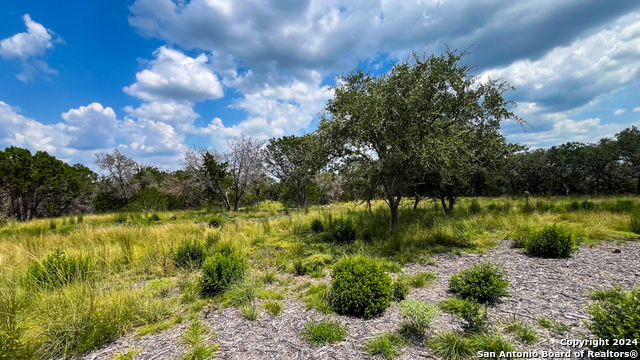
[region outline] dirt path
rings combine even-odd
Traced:
[[[538,317],[545,317],[573,327],[562,336],[536,326],[541,340],[532,346],[516,345],[521,350],[565,350],[557,341],[562,338],[578,340],[589,333],[581,321],[587,318],[588,293],[594,289],[609,288],[619,284],[629,289],[640,284],[640,242],[632,242],[622,245],[607,243],[594,247],[582,247],[571,259],[543,259],[526,256],[511,248],[509,241],[504,241],[495,249],[483,254],[465,254],[461,256],[442,254],[436,256],[436,265],[408,264],[404,270],[410,274],[428,270],[439,276],[433,285],[411,291],[409,299],[419,299],[435,303],[452,296],[448,292],[448,280],[451,275],[477,262],[488,261],[503,264],[507,269],[512,297],[497,305],[490,313],[491,323],[497,327],[515,314],[526,323],[534,325]],[[211,312],[204,320],[216,333],[215,342],[220,344],[218,359],[370,359],[361,348],[364,342],[378,334],[397,330],[402,320],[397,306],[393,305],[380,317],[369,320],[333,315],[324,315],[315,311],[304,311],[304,303],[294,298],[284,300],[284,310],[277,318],[265,312],[257,321],[247,321],[236,308],[227,308],[223,313]],[[107,355],[115,351],[122,351],[131,346],[144,349],[133,360],[161,360],[178,359],[183,349],[178,340],[183,325],[164,333],[135,340],[130,337],[120,339],[101,350],[86,355],[81,359],[108,359]],[[350,327],[346,341],[328,346],[311,348],[299,338],[300,330],[306,322],[326,318],[338,319]],[[431,331],[436,332],[446,329],[460,329],[461,321],[453,316],[442,313],[435,321]],[[408,345],[399,359],[434,358],[428,349],[417,345]]]

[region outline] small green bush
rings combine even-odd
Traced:
[[[590,318],[586,325],[592,333],[594,338],[609,339],[636,339],[640,341],[640,286],[628,292],[619,287],[615,287],[602,297],[603,299],[590,306],[589,310]],[[614,351],[627,352],[633,350],[640,351],[640,342],[626,344],[617,344],[612,341],[608,344],[590,348],[595,351],[603,351],[607,350]]]
[[[588,200],[584,200],[581,204],[582,209],[587,211],[594,210],[596,207],[594,202]]]
[[[202,266],[202,270],[201,287],[203,295],[208,296],[215,295],[227,289],[232,284],[243,278],[247,267],[247,262],[245,258],[233,251],[229,253],[219,252],[213,256],[206,259]]]
[[[630,219],[630,228],[631,232],[635,233],[640,235],[640,212],[636,212],[631,214]]]
[[[369,318],[385,311],[389,306],[392,295],[392,282],[390,278],[376,262],[368,258],[362,256],[358,257],[346,257],[334,265],[332,277],[333,304],[336,311],[342,314],[349,314]]]
[[[190,239],[180,244],[172,253],[171,257],[175,264],[183,268],[189,269],[201,266],[205,259],[207,254],[206,255],[205,245],[198,240]]]
[[[114,215],[114,222],[122,224],[127,222],[128,217],[126,213],[119,213]]]
[[[409,295],[410,289],[407,283],[401,280],[397,280],[393,282],[393,300],[399,302],[406,299],[407,296]]]
[[[222,217],[218,216],[213,216],[208,222],[208,226],[213,228],[217,228],[223,225],[223,221]]]
[[[474,198],[471,203],[469,207],[469,213],[472,214],[477,214],[481,212],[482,212],[482,208],[478,200]]]
[[[565,207],[567,211],[572,212],[580,210],[581,206],[579,202],[578,201],[574,201],[565,206]]]
[[[391,360],[400,355],[402,348],[406,343],[406,340],[395,334],[387,333],[379,335],[365,343],[364,348],[368,355],[372,356],[379,355],[386,359]]]
[[[399,304],[404,321],[401,326],[402,332],[423,337],[425,331],[430,327],[437,313],[437,307],[426,302],[414,300],[414,301],[405,300]]]
[[[152,222],[156,222],[161,220],[160,216],[156,213],[153,213],[148,219],[148,221]]]
[[[324,231],[324,227],[323,223],[319,218],[315,218],[312,222],[311,224],[311,228],[313,232],[318,233],[320,233]]]
[[[28,270],[28,274],[33,281],[40,286],[51,287],[60,286],[76,280],[80,280],[86,278],[90,273],[92,266],[91,258],[77,258],[68,256],[67,253],[58,248],[54,253],[50,254],[40,263],[33,264]]]
[[[526,242],[525,247],[526,251],[531,255],[535,256],[553,258],[563,258],[570,257],[576,245],[575,235],[571,230],[561,225],[555,224],[546,226],[542,230],[536,231],[532,231],[529,238]]]
[[[450,288],[452,292],[459,294],[462,298],[476,301],[483,304],[487,303],[491,304],[496,302],[503,297],[509,296],[508,289],[509,282],[506,276],[505,270],[499,265],[487,262],[480,265],[476,264],[471,268],[466,269],[457,274],[452,276],[450,280]]]
[[[630,212],[634,210],[634,202],[631,200],[625,200],[619,199],[614,203],[607,203],[603,204],[604,208],[609,211],[614,212]]]
[[[347,334],[348,326],[343,325],[338,321],[332,321],[327,319],[319,322],[313,321],[305,324],[300,334],[303,340],[312,346],[318,346],[324,344],[329,344],[338,342],[344,340]]]
[[[464,300],[458,310],[457,308],[457,313],[465,322],[463,329],[468,332],[473,333],[479,333],[487,331],[488,317],[486,305],[480,304],[472,300]]]
[[[354,224],[352,220],[348,218],[339,218],[332,221],[331,234],[331,238],[333,242],[338,243],[350,243],[355,241],[356,235],[356,229]]]

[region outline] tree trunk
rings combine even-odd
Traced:
[[[389,205],[391,213],[391,233],[395,233],[398,227],[398,209],[401,198],[399,196],[397,199],[394,197],[390,197],[389,201]]]
[[[372,214],[371,200],[367,200],[367,204],[369,213]]]
[[[455,198],[453,197],[440,197],[441,203],[445,213],[449,218],[453,215],[453,211],[455,202]],[[448,204],[447,206],[446,200],[448,200]]]
[[[422,199],[421,197],[416,195],[415,198],[414,207],[413,205],[413,210],[416,210],[419,204]]]

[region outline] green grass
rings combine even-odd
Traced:
[[[368,341],[364,344],[364,349],[368,355],[372,356],[379,355],[383,358],[390,360],[394,359],[401,354],[403,348],[407,343],[405,339],[396,334],[391,333],[387,333],[376,336],[375,338]]]
[[[315,347],[325,344],[332,344],[344,340],[347,334],[348,328],[337,321],[332,321],[327,319],[320,322],[312,321],[304,325],[300,335],[302,339],[310,345]]]
[[[570,325],[562,324],[561,322],[554,320],[542,317],[537,320],[537,324],[541,327],[547,329],[548,329],[559,334],[562,334],[570,330],[572,326]]]
[[[449,330],[437,334],[431,341],[429,345],[435,355],[442,358],[452,360],[466,359],[472,356],[474,349],[473,343],[467,338],[455,332]]]
[[[434,273],[426,272],[422,272],[412,275],[403,275],[399,276],[399,280],[404,282],[413,288],[421,288],[433,283],[437,277]]]
[[[203,360],[211,358],[216,352],[219,346],[219,345],[209,344],[211,332],[200,320],[194,318],[184,331],[182,337],[182,341],[186,344],[187,348],[186,352],[181,357],[182,360]]]
[[[132,347],[123,352],[119,352],[113,353],[110,357],[111,360],[130,360],[142,350],[141,348],[139,349],[133,349]]]
[[[264,303],[264,305],[265,309],[270,313],[275,316],[277,316],[281,313],[283,309],[283,305],[280,302],[276,301],[268,301]]]
[[[319,284],[289,287],[292,281],[285,271],[297,258],[313,269],[306,274],[319,277],[329,272],[333,263],[345,255],[364,255],[375,259],[389,273],[399,272],[407,262],[432,263],[432,254],[440,252],[482,252],[514,234],[556,223],[571,229],[583,244],[594,244],[602,240],[637,240],[631,209],[640,203],[638,197],[570,197],[532,198],[533,214],[522,213],[523,198],[494,198],[460,199],[452,218],[446,217],[438,203],[424,200],[414,212],[410,198],[401,204],[400,222],[396,235],[389,232],[390,212],[383,201],[374,201],[371,215],[364,204],[344,203],[324,208],[312,207],[305,210],[288,209],[289,217],[283,217],[281,203],[262,202],[260,211],[222,213],[219,209],[157,212],[158,221],[153,221],[152,215],[140,212],[124,212],[116,214],[85,214],[74,219],[68,217],[20,222],[2,219],[0,226],[0,263],[0,331],[11,336],[11,341],[0,340],[0,356],[20,360],[78,355],[100,347],[131,330],[141,334],[155,333],[168,329],[193,312],[199,313],[221,306],[241,306],[262,297],[265,302],[276,301],[282,296],[300,296],[308,308],[332,313],[328,286]],[[231,244],[250,260],[249,277],[255,284],[242,283],[227,294],[204,300],[200,294],[198,272],[174,262],[171,256],[185,242],[197,242],[210,251],[222,244]],[[66,275],[53,286],[44,287],[27,280],[28,268],[42,262],[59,248],[72,259],[90,259],[92,268],[81,276]],[[334,243],[327,239],[328,231],[316,233],[311,230],[311,221],[321,219],[327,231],[332,219],[349,218],[356,228],[356,241],[346,244]],[[412,286],[426,286],[432,280],[428,274],[408,278]],[[222,219],[223,226],[209,228],[208,221],[215,217]],[[534,207],[541,200],[539,210]]]
[[[505,329],[509,332],[514,335],[517,340],[525,344],[529,345],[535,343],[539,337],[536,331],[533,327],[525,325],[520,321],[512,321],[506,325]]]

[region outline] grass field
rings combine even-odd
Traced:
[[[279,203],[263,203],[259,212],[248,209],[237,213],[222,213],[216,210],[90,215],[38,220],[22,223],[0,222],[0,358],[15,359],[47,358],[85,353],[131,331],[140,336],[160,332],[187,321],[194,334],[204,334],[198,328],[198,314],[228,306],[238,307],[247,318],[258,316],[258,298],[267,311],[277,315],[282,309],[282,298],[297,296],[306,301],[309,308],[323,309],[326,291],[313,284],[294,284],[290,278],[296,274],[324,277],[324,271],[344,255],[359,254],[378,259],[388,271],[399,271],[405,263],[427,263],[433,253],[449,251],[456,253],[486,251],[503,239],[518,239],[532,230],[557,222],[573,230],[582,245],[592,245],[604,240],[633,241],[640,238],[637,220],[631,220],[640,203],[640,198],[626,197],[577,198],[531,198],[527,204],[524,198],[461,199],[452,218],[446,218],[438,202],[425,201],[414,211],[412,200],[402,204],[399,229],[394,235],[389,232],[389,211],[383,201],[375,202],[371,213],[364,205],[345,203],[299,210],[284,210]],[[201,296],[198,267],[179,266],[174,260],[176,250],[187,241],[196,241],[208,249],[228,243],[249,259],[250,270],[246,278],[222,294],[210,299]],[[33,268],[60,249],[68,257],[84,263],[73,268],[71,275],[56,283],[36,281]],[[356,228],[356,241],[346,244],[334,243],[331,233],[311,226],[314,220],[327,230],[339,218],[350,218]],[[193,352],[214,353],[216,345],[207,343],[205,335],[193,335],[189,343]],[[209,219],[220,216],[223,223],[218,227],[209,226]]]

